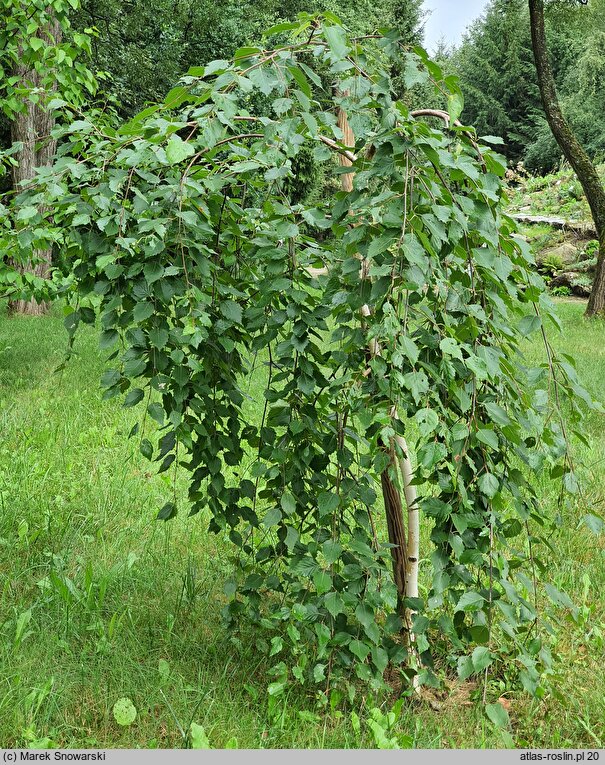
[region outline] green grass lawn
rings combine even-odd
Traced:
[[[222,628],[223,584],[231,569],[229,541],[206,533],[204,516],[188,519],[184,511],[171,524],[154,521],[158,510],[173,494],[171,475],[156,476],[127,435],[140,412],[122,409],[118,400],[103,402],[98,381],[104,365],[93,330],[81,331],[76,342],[77,354],[62,373],[53,372],[62,360],[67,338],[60,317],[8,319],[0,314],[0,746],[123,747],[180,747],[191,721],[203,725],[212,746],[221,747],[236,739],[238,747],[350,747],[375,745],[366,717],[371,706],[389,708],[397,698],[356,697],[354,706],[361,719],[360,733],[352,723],[349,710],[317,711],[312,697],[291,691],[277,714],[269,714],[266,690],[270,665],[256,648],[254,635],[233,637]],[[511,734],[501,734],[484,716],[472,684],[453,687],[438,709],[423,701],[406,702],[392,735],[416,747],[498,747],[513,744],[522,747],[605,747],[605,537],[592,534],[579,521],[587,511],[603,511],[605,461],[605,415],[592,414],[584,426],[592,449],[578,446],[577,459],[583,463],[584,493],[576,503],[563,508],[563,531],[555,538],[550,581],[568,592],[581,609],[576,623],[560,612],[562,628],[553,646],[558,658],[558,678],[543,700],[536,701],[519,691],[506,692],[511,720]],[[595,397],[605,400],[605,323],[584,320],[581,302],[560,303],[564,332],[553,343],[576,356],[581,377]],[[131,698],[138,713],[131,727],[118,726],[111,711],[119,697]],[[260,392],[262,369],[249,383],[252,399]],[[555,505],[555,492],[544,485],[543,501]],[[176,486],[184,505],[186,485],[182,479]]]

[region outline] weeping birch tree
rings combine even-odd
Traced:
[[[279,24],[266,34],[267,47],[244,47],[232,58],[193,68],[161,103],[148,108],[116,131],[88,121],[65,130],[53,172],[15,200],[36,212],[30,225],[58,243],[74,266],[65,293],[72,307],[65,323],[72,339],[80,323],[100,322],[110,365],[102,377],[105,396],[142,411],[132,433],[142,454],[170,476],[185,470],[189,480],[188,502],[179,507],[171,495],[156,516],[164,522],[185,511],[233,546],[234,574],[225,584],[225,621],[232,626],[253,624],[255,645],[275,658],[269,695],[276,699],[291,682],[326,691],[355,676],[374,687],[384,687],[389,664],[418,684],[437,684],[436,653],[464,679],[502,661],[520,667],[523,685],[536,694],[551,657],[536,633],[538,575],[537,540],[551,528],[547,509],[537,498],[533,483],[548,476],[573,490],[575,481],[558,412],[549,406],[549,394],[568,396],[572,418],[580,415],[574,393],[589,401],[568,361],[560,359],[547,341],[542,321],[555,320],[529,251],[502,207],[505,161],[458,121],[463,105],[460,91],[419,48],[407,49],[395,33],[351,37],[335,16],[301,14],[297,22]],[[312,202],[293,201],[287,190],[301,151],[342,180],[340,190]],[[404,61],[406,87],[434,87],[448,103],[448,112],[410,108],[396,97],[391,78],[393,60]],[[548,362],[534,368],[522,356],[524,338],[534,333],[545,339]],[[260,395],[251,401],[249,382],[253,370],[262,378]],[[17,257],[20,240],[5,235],[3,245]],[[427,550],[418,551],[420,523],[426,528]]]

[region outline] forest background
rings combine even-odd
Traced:
[[[214,2],[185,0],[165,0],[121,2],[117,0],[87,0],[71,19],[74,33],[93,29],[91,69],[99,75],[105,108],[114,108],[122,119],[134,115],[148,103],[159,101],[189,68],[207,60],[228,58],[238,47],[261,36],[262,31],[281,19],[292,18],[300,11],[332,10],[354,31],[365,33],[380,27],[396,26],[406,41],[422,43],[427,12],[421,0],[356,0],[352,2],[288,0],[267,0]],[[562,155],[547,125],[541,105],[532,52],[527,4],[524,0],[490,0],[481,16],[470,25],[460,44],[451,48],[442,40],[433,56],[446,71],[459,77],[465,100],[462,122],[475,126],[479,135],[497,135],[504,139],[503,153],[513,165],[521,161],[530,172],[545,173],[557,168]],[[547,30],[553,67],[564,111],[582,144],[598,163],[605,154],[605,125],[600,115],[605,98],[605,0],[594,0],[588,5],[563,1],[547,5]],[[8,119],[0,115],[0,146],[5,149],[11,144]],[[1,180],[5,185],[11,182],[9,174]]]

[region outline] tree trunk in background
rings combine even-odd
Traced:
[[[532,44],[542,102],[549,126],[559,146],[574,170],[581,184],[588,202],[595,225],[599,246],[599,253],[595,277],[586,312],[587,317],[605,313],[605,189],[592,162],[563,116],[558,99],[555,82],[548,55],[544,18],[544,0],[529,0]]]
[[[15,155],[18,165],[12,171],[13,186],[16,191],[34,178],[36,168],[51,165],[56,149],[56,140],[52,139],[50,134],[54,126],[54,115],[40,103],[34,103],[26,98],[24,111],[16,115],[11,125],[11,141],[23,143],[22,149]],[[20,271],[31,273],[42,278],[48,278],[50,271],[52,250],[36,251],[31,262],[17,265]],[[34,298],[9,302],[9,312],[28,315],[43,315],[48,311],[47,303],[38,303]],[[27,88],[35,88],[40,86],[40,75],[25,64],[18,64],[13,72]],[[57,43],[61,41],[62,31],[58,22],[52,22],[45,31],[45,36]]]

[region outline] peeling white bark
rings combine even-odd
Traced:
[[[419,539],[420,531],[418,501],[416,487],[412,484],[413,476],[413,471],[406,440],[402,436],[396,435],[395,441],[405,456],[399,457],[399,464],[401,473],[408,516],[406,575],[406,597],[418,598]]]

